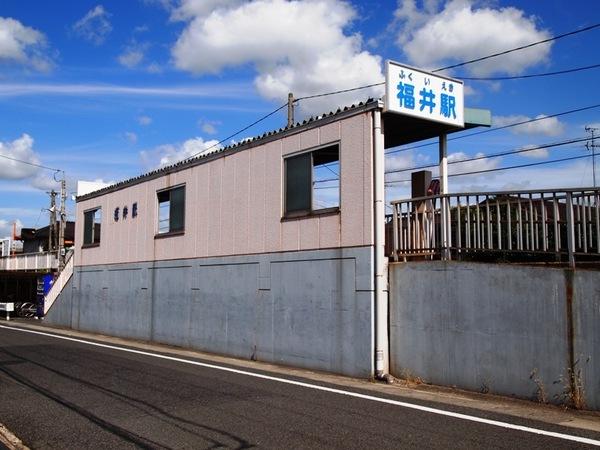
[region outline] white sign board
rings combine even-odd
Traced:
[[[10,302],[11,303],[0,303],[0,311],[13,312],[14,312],[14,303]]]
[[[385,107],[387,111],[452,125],[459,127],[464,127],[464,93],[462,81],[426,72],[388,60],[386,66],[386,86]]]

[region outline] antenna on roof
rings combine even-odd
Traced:
[[[293,93],[290,92],[288,95],[288,116],[287,127],[290,128],[294,123],[294,98]]]

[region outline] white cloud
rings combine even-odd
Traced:
[[[60,189],[60,183],[54,179],[53,175],[49,172],[43,171],[45,172],[39,171],[30,181],[31,186],[39,190],[46,191],[54,190],[57,191]]]
[[[523,11],[513,7],[498,8],[488,7],[476,7],[472,0],[451,0],[443,4],[439,1],[425,1],[422,8],[416,7],[416,0],[400,0],[395,15],[398,28],[397,43],[402,49],[412,64],[429,69],[435,69],[444,65],[473,59],[539,41],[551,37],[547,30],[539,29],[535,17],[527,17]],[[465,66],[461,69],[477,76],[486,76],[496,73],[519,74],[531,67],[548,61],[552,43],[546,43],[527,49]]]
[[[464,192],[483,192],[511,190],[555,189],[592,186],[592,172],[590,162],[585,160],[559,164],[552,164],[526,168],[503,170],[474,175],[449,178],[449,192],[453,193]],[[403,183],[386,186],[386,201],[410,198],[410,183]],[[467,166],[473,163],[468,170],[464,166],[462,171],[480,170],[486,168],[484,164],[477,162],[463,163]],[[497,168],[501,166],[499,159],[494,164],[487,164],[487,168]],[[437,177],[436,170],[433,177]],[[466,157],[463,153],[460,157]]]
[[[396,171],[410,168],[415,166],[415,161],[413,156],[413,152],[408,151],[404,152],[399,152],[385,157],[385,171]]]
[[[128,68],[132,68],[136,66],[143,60],[144,56],[144,52],[139,49],[134,49],[128,48],[123,53],[118,56],[118,60],[120,64]]]
[[[154,62],[148,65],[146,69],[148,73],[155,74],[162,73],[163,69],[162,68],[158,63]]]
[[[30,218],[35,219],[40,215],[40,209],[31,208],[29,209],[18,207],[0,207],[0,216],[18,216]]]
[[[125,139],[130,143],[133,144],[137,143],[138,139],[138,137],[136,133],[132,132],[125,132],[124,135]]]
[[[133,47],[129,46],[117,58],[120,64],[124,66],[129,68],[133,68],[140,64],[143,60],[145,56],[144,50],[140,47]]]
[[[81,96],[94,95],[148,96],[222,98],[237,98],[248,93],[248,86],[244,84],[227,83],[223,84],[208,83],[203,85],[172,87],[140,87],[117,85],[91,84],[58,84],[36,83],[19,84],[15,83],[0,83],[0,97],[9,97],[39,95],[77,95]]]
[[[482,171],[495,169],[499,167],[501,162],[501,158],[484,158],[471,161],[459,162],[466,159],[485,157],[485,153],[479,152],[472,156],[462,152],[455,152],[448,154],[448,163],[453,163],[448,165],[448,174],[465,173],[477,171]],[[475,174],[472,176],[489,176],[489,174]]]
[[[213,140],[205,141],[199,137],[187,140],[181,144],[167,144],[159,146],[151,150],[140,151],[140,156],[144,167],[149,170],[170,165],[188,158],[217,151],[222,147],[218,145],[218,140]]]
[[[86,15],[76,22],[73,26],[73,31],[80,36],[96,45],[101,45],[112,30],[112,26],[109,20],[110,14],[106,11],[102,5],[97,5],[96,7],[86,13]]]
[[[546,118],[547,116],[543,114],[535,116],[535,119],[541,119],[534,122],[531,122],[509,128],[507,129],[512,133],[518,135],[533,135],[556,136],[561,135],[565,129],[565,125],[555,117]],[[532,120],[530,117],[523,115],[511,115],[509,116],[493,116],[493,127],[499,127],[509,125],[516,123]]]
[[[243,0],[182,0],[179,6],[172,11],[171,20],[179,20],[183,21],[197,17],[206,17],[216,10],[229,8],[237,6],[243,3]]]
[[[284,102],[289,91],[297,97],[381,82],[383,78],[381,70],[381,58],[362,49],[362,37],[358,34],[347,34],[345,31],[357,14],[350,4],[339,0],[257,0],[249,2],[234,1],[224,2],[184,0],[172,17],[188,20],[188,24],[171,50],[177,68],[197,74],[218,73],[230,67],[237,67],[249,64],[256,69],[255,85],[261,95],[266,98]],[[382,89],[370,89],[351,93],[300,102],[300,108],[304,111],[314,113],[324,112],[332,108],[382,93]]]
[[[139,124],[143,126],[147,126],[151,124],[152,122],[152,118],[148,116],[139,116],[138,119]]]
[[[217,133],[218,131],[216,127],[216,126],[221,124],[221,122],[217,121],[207,121],[202,119],[198,121],[198,125],[201,129],[204,132],[208,134],[213,135]]]
[[[46,72],[52,68],[53,64],[52,59],[44,53],[47,46],[46,39],[44,34],[30,27],[25,26],[20,22],[14,19],[0,17],[0,62],[5,61],[14,62],[32,68],[37,71]]]
[[[5,220],[7,219],[0,219],[0,238],[4,239],[7,238],[12,238],[13,230],[13,223],[16,223],[16,232],[18,236],[23,225],[20,219]]]
[[[0,142],[0,155],[7,158],[1,158],[0,171],[0,179],[23,179],[28,178],[37,173],[39,168],[13,160],[14,159],[34,164],[40,164],[39,158],[33,150],[34,140],[27,134],[23,134],[21,137],[11,142]]]
[[[531,145],[526,145],[521,148],[524,150],[531,149],[531,150],[520,153],[520,157],[521,156],[528,158],[539,159],[543,159],[548,158],[549,152],[547,148],[535,148],[540,146],[533,144],[529,144]]]
[[[144,4],[153,6],[157,6],[162,8],[168,11],[170,11],[175,8],[176,0],[142,0]]]

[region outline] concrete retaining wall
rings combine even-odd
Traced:
[[[72,278],[48,314],[46,322],[76,329],[169,344],[222,354],[332,372],[360,377],[369,377],[373,372],[373,322],[372,247],[278,253],[232,257],[205,258],[145,263],[76,267]]]
[[[583,387],[585,404],[591,409],[600,409],[600,286],[600,271],[575,271],[549,268],[454,262],[419,262],[390,265],[390,338],[391,370],[394,375],[419,377],[427,382],[473,390],[537,399],[541,389],[548,401],[558,403],[567,402],[570,386],[570,367],[574,367],[576,381]]]

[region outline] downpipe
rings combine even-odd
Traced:
[[[374,220],[374,255],[375,265],[374,276],[375,334],[375,378],[390,383],[393,379],[389,374],[389,347],[388,324],[388,297],[387,274],[387,259],[385,255],[385,172],[384,137],[382,126],[381,109],[373,111],[373,156],[374,208],[373,212]]]

